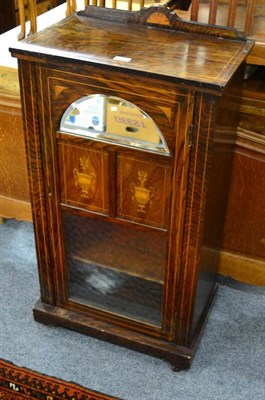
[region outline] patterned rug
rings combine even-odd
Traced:
[[[25,400],[29,399],[50,400],[118,400],[118,397],[112,397],[84,388],[79,385],[61,380],[26,369],[0,359],[0,400]]]

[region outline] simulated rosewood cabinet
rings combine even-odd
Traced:
[[[237,35],[236,31],[183,22],[163,7],[154,7],[137,12],[131,12],[87,7],[85,11],[70,17],[22,42],[10,52],[18,58],[24,115],[26,143],[41,291],[41,298],[34,307],[35,320],[60,325],[169,360],[177,369],[189,367],[216,290],[216,270],[218,250],[221,240],[226,191],[228,186],[235,120],[237,109],[236,94],[241,82],[242,64],[252,44]]]

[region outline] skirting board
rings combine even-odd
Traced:
[[[219,274],[232,277],[234,279],[244,283],[254,285],[261,286],[265,286],[265,260],[257,258],[251,258],[245,255],[241,254],[232,253],[225,251],[221,251],[219,261]]]
[[[0,217],[3,218],[14,218],[21,221],[27,221],[32,222],[32,215],[31,206],[29,202],[27,202],[2,196],[0,194]]]

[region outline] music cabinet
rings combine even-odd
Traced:
[[[18,58],[25,130],[25,137],[38,262],[41,296],[33,311],[36,320],[66,327],[170,361],[176,369],[189,367],[216,292],[216,267],[221,236],[237,112],[236,94],[241,84],[243,62],[253,44],[233,30],[182,21],[163,6],[152,7],[136,12],[106,9],[89,6],[84,10],[18,43],[10,52]]]

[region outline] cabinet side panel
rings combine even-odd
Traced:
[[[44,198],[43,175],[40,144],[39,137],[39,124],[37,100],[36,78],[35,73],[35,65],[29,62],[23,61],[19,61],[19,71],[21,91],[24,128],[28,175],[34,225],[40,284],[41,296],[42,301],[50,304],[54,304],[54,296],[50,263],[50,254],[48,240],[48,228],[47,224],[45,202]]]
[[[176,335],[178,344],[185,345],[189,344],[189,339],[195,302],[199,301],[204,306],[208,299],[216,277],[212,275],[210,280],[206,282],[201,299],[196,299],[196,289],[201,267],[201,249],[203,242],[203,234],[205,219],[205,214],[207,190],[209,183],[210,162],[213,151],[213,134],[217,104],[218,98],[207,94],[197,94],[195,108],[194,128],[190,167],[185,220],[185,230],[183,246],[182,265],[182,270],[179,279],[178,301],[180,309],[177,320],[177,331]]]
[[[216,111],[216,118],[215,127],[212,138],[211,150],[209,151],[208,170],[208,178],[207,199],[205,204],[203,237],[199,265],[198,280],[196,288],[196,295],[194,301],[190,340],[196,333],[202,323],[204,310],[208,307],[215,281],[215,277],[218,270],[220,251],[223,239],[227,202],[231,178],[232,165],[234,154],[234,147],[238,122],[238,116],[240,93],[242,87],[241,83],[243,79],[243,68],[235,76],[225,91],[221,98]]]

